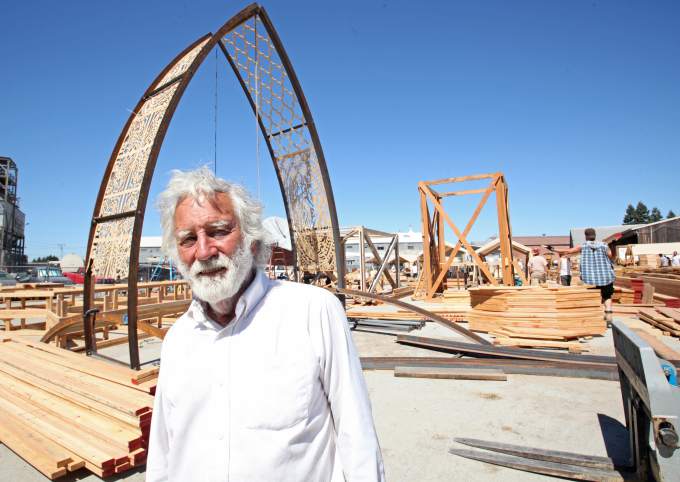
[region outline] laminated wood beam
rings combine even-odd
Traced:
[[[587,355],[573,355],[518,348],[471,344],[449,340],[428,338],[409,335],[399,335],[397,339],[398,343],[444,351],[450,353],[462,353],[473,356],[494,356],[504,358],[515,358],[531,360],[541,360],[577,364],[593,364],[609,366],[616,366],[616,361],[614,357]]]

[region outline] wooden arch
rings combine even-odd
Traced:
[[[131,368],[139,368],[137,337],[137,289],[139,248],[148,193],[157,159],[168,127],[178,103],[195,72],[215,46],[219,46],[238,79],[255,114],[274,165],[285,205],[297,269],[310,272],[336,272],[338,288],[343,288],[345,267],[333,194],[324,156],[311,112],[299,82],[279,37],[264,8],[257,4],[251,4],[229,20],[214,34],[204,35],[179,54],[154,80],[139,101],[119,137],[107,166],[95,205],[88,241],[84,300],[85,336],[88,355],[96,352],[89,311],[93,305],[92,290],[94,277],[128,280],[128,323]]]

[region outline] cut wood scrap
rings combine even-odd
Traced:
[[[549,348],[566,349],[571,353],[579,353],[586,351],[580,343],[530,339],[512,338],[499,337],[494,340],[494,344],[505,346],[533,348]]]
[[[671,362],[680,362],[680,352],[677,351],[670,347],[661,340],[640,329],[633,329],[637,335],[648,343],[652,347],[659,357]]]
[[[411,366],[398,366],[394,368],[394,377],[444,379],[479,380],[506,381],[508,376],[501,370],[495,369],[473,368],[424,367]]]

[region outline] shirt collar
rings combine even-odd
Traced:
[[[270,285],[270,281],[262,270],[256,269],[255,274],[252,280],[237,302],[235,310],[235,315],[233,322],[249,315],[253,309],[265,295],[269,289]],[[188,311],[188,313],[195,322],[202,324],[216,323],[206,315],[207,304],[195,297]]]

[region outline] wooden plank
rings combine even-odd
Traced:
[[[133,429],[125,425],[117,423],[114,419],[102,414],[96,414],[74,404],[68,400],[37,389],[28,384],[0,372],[0,385],[14,396],[24,401],[24,406],[28,407],[32,406],[58,420],[66,426],[73,424],[78,427],[78,432],[102,443],[102,447],[111,446],[122,453],[126,453],[137,448],[141,445],[141,431]]]
[[[66,474],[69,464],[84,466],[84,462],[72,453],[40,433],[32,430],[21,422],[21,420],[10,414],[4,413],[2,424],[0,424],[0,440],[13,451],[49,479],[54,479]]]
[[[680,362],[680,352],[678,352],[660,340],[641,329],[633,329],[636,333],[639,336],[649,344],[654,350],[658,356],[670,362]]]
[[[62,387],[132,416],[138,415],[153,405],[153,401],[151,397],[133,389],[127,390],[123,387],[81,372],[61,366],[54,366],[17,356],[7,350],[3,350],[0,365],[6,365],[33,375],[47,383]]]
[[[66,426],[46,413],[34,407],[26,408],[22,400],[5,391],[0,398],[0,410],[18,418],[33,430],[41,433],[55,442],[71,451],[84,460],[102,469],[113,468],[115,457],[105,448],[95,441],[83,437],[81,433],[74,431],[72,427]]]
[[[449,453],[463,457],[485,462],[501,466],[508,467],[529,472],[579,480],[607,482],[625,482],[623,476],[614,470],[609,470],[578,466],[545,461],[541,461],[510,455],[506,455],[493,452],[451,448]]]
[[[131,383],[131,379],[137,371],[115,365],[111,363],[72,353],[68,350],[57,348],[38,342],[15,342],[2,347],[2,349],[9,349],[23,353],[27,357],[43,360],[47,363],[59,365],[71,369],[120,384],[132,388],[137,388]]]
[[[397,366],[394,370],[394,377],[441,379],[481,380],[502,381],[506,381],[507,377],[502,370],[494,369],[472,368],[427,367],[407,366]]]

